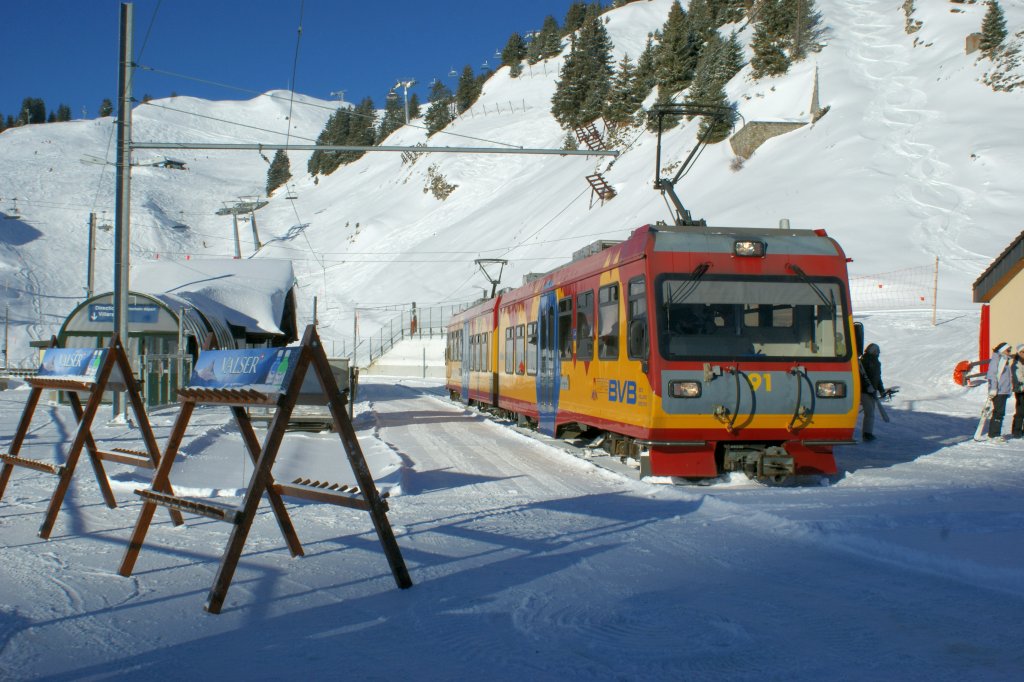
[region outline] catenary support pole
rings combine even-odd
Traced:
[[[130,349],[128,320],[130,228],[131,133],[131,92],[133,4],[123,2],[120,7],[120,37],[116,161],[116,178],[114,280],[114,331],[124,343],[126,349]],[[117,417],[121,410],[122,396],[119,391],[113,393],[113,417]],[[123,408],[128,409],[125,400]]]

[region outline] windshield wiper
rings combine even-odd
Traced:
[[[693,294],[699,285],[701,279],[711,267],[711,262],[703,262],[694,268],[690,275],[690,281],[685,284],[674,291],[665,304],[666,309],[669,305],[680,304]]]
[[[830,296],[826,297],[824,293],[809,277],[798,265],[788,263],[787,268],[794,272],[802,281],[811,287],[816,294],[829,309],[834,319],[836,316],[836,304],[834,298],[834,292],[830,292]]]

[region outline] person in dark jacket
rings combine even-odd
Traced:
[[[1012,384],[1015,400],[1015,410],[1012,422],[1011,438],[1020,438],[1024,437],[1024,344],[1019,344],[1016,348],[1016,354],[1012,366]]]
[[[991,401],[993,410],[989,420],[988,438],[993,439],[1001,438],[1002,427],[1007,400],[1013,391],[1013,374],[1014,350],[1010,344],[1004,342],[997,345],[993,350],[993,355],[990,359],[986,376],[988,384],[988,394]]]
[[[873,432],[875,414],[878,408],[877,401],[883,397],[885,392],[881,374],[880,349],[877,344],[871,343],[865,349],[860,359],[861,385],[861,398],[863,409],[862,436],[864,441],[871,441],[875,439]]]

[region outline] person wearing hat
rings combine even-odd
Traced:
[[[1002,425],[1007,400],[1013,391],[1014,357],[1014,349],[1009,343],[1001,342],[993,350],[993,354],[989,362],[987,373],[988,393],[993,409],[989,422],[988,439],[996,439],[1001,437]]]
[[[862,436],[864,441],[871,441],[875,439],[873,431],[877,401],[885,395],[885,389],[881,378],[880,347],[876,344],[871,342],[865,349],[860,359],[861,383],[861,398],[863,409]]]
[[[1011,435],[1012,438],[1019,438],[1024,437],[1024,344],[1019,344],[1016,348],[1016,354],[1013,361],[1012,385],[1015,399],[1015,410],[1012,422]]]

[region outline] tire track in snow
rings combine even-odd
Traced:
[[[865,107],[866,137],[880,143],[881,149],[873,158],[876,169],[892,178],[895,197],[915,220],[915,232],[924,248],[932,247],[934,254],[944,259],[946,266],[970,272],[976,268],[969,263],[985,256],[959,245],[961,231],[973,221],[965,209],[974,200],[974,193],[954,183],[952,167],[940,159],[936,147],[920,140],[921,129],[942,118],[941,112],[928,108],[927,93],[915,87],[916,78],[908,73],[912,66],[910,39],[903,29],[901,11],[894,3],[878,0],[848,0],[840,9],[848,15],[843,24],[852,28],[845,48],[852,64],[851,74],[862,81],[874,95]]]

